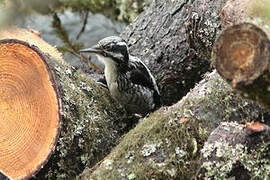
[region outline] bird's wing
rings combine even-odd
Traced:
[[[158,87],[154,78],[150,71],[147,67],[139,58],[132,56],[130,56],[129,59],[129,68],[128,75],[129,75],[132,82],[132,83],[141,85],[149,88],[154,90],[157,94],[158,95],[160,95],[160,93],[158,89]]]

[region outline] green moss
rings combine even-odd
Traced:
[[[100,160],[117,144],[120,137],[125,131],[127,124],[124,120],[125,118],[125,110],[111,98],[108,91],[99,87],[96,83],[79,72],[74,68],[52,60],[50,63],[51,68],[54,68],[57,85],[60,89],[59,93],[62,104],[62,111],[61,113],[62,119],[60,135],[55,152],[50,159],[50,160],[37,176],[39,179],[73,179],[84,170],[84,168],[92,166]]]
[[[162,179],[181,177],[189,178],[195,171],[193,171],[187,168],[195,165],[198,157],[196,155],[199,151],[194,151],[195,147],[193,144],[194,139],[191,135],[196,135],[199,148],[207,135],[198,134],[196,130],[198,128],[194,122],[190,122],[187,126],[179,123],[174,113],[173,112],[170,116],[162,110],[158,110],[160,111],[152,114],[146,119],[143,120],[136,128],[132,130],[126,135],[118,146],[106,160],[101,165],[104,169],[91,176],[92,179],[119,179],[119,177],[127,178],[134,177],[137,179],[144,179],[155,178]],[[85,179],[90,178],[88,176],[84,176]]]
[[[246,174],[245,176],[254,179],[268,179],[269,175],[270,162],[268,157],[269,147],[269,143],[261,143],[253,148],[246,146],[245,141],[243,142],[233,143],[234,139],[240,138],[235,136],[232,140],[223,133],[223,137],[216,139],[216,141],[210,143],[206,143],[201,151],[203,160],[201,167],[205,169],[205,172],[203,176],[204,179],[227,179],[235,175],[234,174],[233,171],[237,171],[243,175]],[[234,122],[229,123],[222,123],[221,126],[230,130],[230,134],[240,135],[243,130],[245,126]],[[240,167],[242,172],[239,172]]]
[[[257,118],[262,111],[256,104],[244,99],[238,94],[216,73],[212,73],[205,76],[204,80],[192,90],[189,94],[197,94],[193,97],[187,96],[182,99],[181,103],[178,103],[178,106],[186,107],[179,110],[186,117],[194,117],[207,128],[210,132],[217,127],[221,122],[228,121],[234,121],[236,120],[240,122],[251,121]]]
[[[123,137],[120,143],[105,160],[103,163],[92,169],[85,170],[80,179],[123,179],[127,178],[131,175],[136,177],[136,179],[180,179],[178,178],[189,179],[195,175],[199,165],[200,151],[209,134],[220,122],[236,120],[243,121],[249,118],[256,118],[261,112],[256,106],[243,99],[236,95],[226,82],[225,82],[215,73],[211,73],[178,103],[168,108],[163,108],[151,114],[145,118],[133,129]]]

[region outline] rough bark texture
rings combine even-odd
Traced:
[[[122,37],[127,40],[131,54],[138,56],[148,65],[156,78],[161,92],[164,104],[169,105],[178,101],[201,79],[203,74],[210,69],[208,61],[216,33],[220,27],[220,20],[218,15],[222,7],[223,1],[211,1],[206,3],[200,0],[196,1],[187,0],[169,1],[155,0],[148,9],[143,12],[122,34]],[[201,54],[202,52],[208,54],[203,56]]]
[[[61,120],[62,118],[60,135],[54,152],[47,163],[36,176],[37,179],[71,179],[75,177],[83,171],[85,167],[91,167],[100,160],[117,144],[120,137],[126,130],[128,122],[127,118],[123,120],[125,116],[125,111],[113,100],[111,98],[107,90],[99,87],[96,83],[79,72],[75,69],[55,59],[48,54],[42,52],[34,45],[27,45],[31,48],[39,52],[44,58],[55,78],[55,82],[62,107],[61,114]]]
[[[126,124],[123,120],[123,110],[110,99],[108,93],[96,86],[96,84],[82,75],[73,68],[59,62],[55,61],[51,57],[52,61],[48,63],[55,74],[60,90],[63,108],[63,122],[60,137],[54,153],[47,164],[37,175],[38,179],[52,178],[53,179],[69,179],[74,177],[86,167],[90,167],[101,159],[109,151],[111,147],[118,143],[118,139],[125,129]],[[196,50],[190,48],[186,37],[187,33],[185,23],[191,14],[189,10],[191,6],[196,6],[198,2],[188,1],[168,1],[164,2],[160,0],[153,2],[150,8],[143,13],[123,34],[124,38],[128,39],[132,54],[143,58],[158,79],[163,98],[166,104],[171,104],[177,101],[188,92],[191,87],[201,79],[201,75],[209,69],[209,63],[206,61],[197,57]]]
[[[199,163],[200,151],[206,138],[214,128],[224,121],[235,121],[240,122],[253,120],[258,118],[263,111],[254,104],[243,99],[233,92],[229,85],[215,72],[209,75],[202,81],[178,103],[168,108],[163,108],[143,119],[135,128],[125,135],[118,146],[96,167],[86,170],[78,179],[173,179],[190,179],[195,176]]]
[[[268,179],[270,175],[269,169],[269,164],[270,160],[269,157],[270,127],[257,122],[250,125],[245,125],[234,122],[224,122],[217,128],[212,132],[204,146],[202,150],[202,157],[201,162],[200,171],[198,175],[198,179],[206,179],[211,178],[220,179],[233,178],[238,180],[257,179]]]
[[[266,16],[257,16],[263,14],[263,10],[268,9],[262,6],[268,6],[262,1],[240,0],[228,0],[221,13],[221,21],[224,28],[232,25],[234,26],[224,31],[235,30],[235,34],[227,34],[227,38],[221,34],[217,41],[224,39],[228,46],[222,49],[237,53],[227,54],[228,59],[232,58],[236,61],[240,59],[240,63],[234,61],[234,65],[240,64],[242,67],[238,69],[240,74],[235,73],[235,68],[231,74],[233,76],[239,76],[235,78],[228,78],[225,71],[219,70],[226,67],[224,62],[220,64],[216,60],[217,55],[216,50],[219,45],[215,45],[213,55],[213,59],[222,76],[228,81],[237,89],[241,91],[244,97],[248,97],[265,104],[269,103],[269,79],[269,50],[268,52],[269,41],[266,34],[261,30],[263,29],[269,35],[269,28],[266,20],[270,18]],[[226,123],[221,124],[217,129],[213,131],[201,151],[201,159],[200,168],[197,179],[223,179],[227,178],[242,179],[269,179],[269,126],[262,124],[258,122],[244,125],[237,123]],[[260,12],[250,14],[253,4],[258,2],[261,3]],[[266,116],[259,120],[269,125],[269,111]],[[242,22],[250,22],[260,27],[245,23],[246,24],[235,25]],[[248,47],[242,49],[234,50],[237,46],[233,47],[234,43],[240,47]],[[249,54],[248,52],[255,53],[246,59],[242,57]],[[223,53],[220,60],[227,60]],[[230,66],[226,71],[233,70]],[[242,30],[237,28],[244,26]],[[251,51],[248,50],[250,47]]]
[[[241,98],[215,73],[211,73],[180,101],[172,107],[160,109],[144,119],[132,130],[123,137],[120,143],[104,160],[100,161],[119,141],[119,137],[123,134],[127,124],[124,120],[123,111],[110,97],[107,91],[100,88],[92,81],[73,68],[52,59],[48,64],[54,73],[59,86],[63,109],[62,115],[63,121],[60,137],[55,152],[47,164],[37,175],[37,179],[73,179],[87,167],[91,167],[96,164],[94,168],[85,170],[79,178],[84,179],[174,179],[195,177],[200,161],[200,152],[208,136],[221,122],[236,121],[240,123],[245,121],[260,120],[263,112],[257,105]],[[150,68],[157,79],[165,104],[171,104],[182,98],[210,67],[207,61],[210,57],[211,49],[217,33],[220,31],[220,13],[225,1],[216,1],[190,0],[168,1],[156,0],[122,35],[128,42],[132,54],[141,57]],[[261,169],[261,163],[254,163],[253,169]],[[205,151],[202,153],[211,154],[213,151]],[[257,150],[264,151],[262,147]],[[266,159],[265,164],[270,162]],[[257,156],[261,158],[264,154]],[[229,151],[224,154],[232,153]]]
[[[189,42],[191,48],[195,50],[198,57],[208,60],[210,60],[212,47],[217,36],[221,30],[221,19],[220,15],[224,7],[226,0],[214,1],[209,1],[195,0],[193,4],[195,4],[189,9],[190,13],[188,18],[187,27],[187,34]]]
[[[120,137],[123,134],[128,122],[123,120],[125,116],[124,110],[113,100],[111,98],[107,90],[99,87],[96,83],[79,72],[75,69],[65,64],[58,62],[51,58],[52,59],[48,63],[52,72],[54,72],[57,85],[59,89],[62,106],[62,122],[60,136],[54,153],[51,157],[49,161],[44,167],[36,176],[37,179],[73,179],[87,167],[91,167],[100,160],[117,144]]]

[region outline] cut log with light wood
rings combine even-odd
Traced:
[[[58,100],[58,91],[56,87],[54,78],[46,63],[46,56],[44,56],[34,47],[29,46],[28,44],[21,41],[13,40],[2,40],[0,43],[0,103],[0,143],[0,169],[14,179],[23,179],[31,177],[35,173],[47,162],[50,155],[53,151],[58,138],[60,123],[60,104]]]
[[[212,58],[218,72],[231,84],[233,88],[240,90],[244,96],[258,101],[269,108],[270,106],[270,43],[266,33],[258,27],[250,23],[242,23],[240,24],[231,26],[226,29],[220,34],[215,43],[212,53]]]
[[[60,60],[56,49],[45,43],[36,35],[21,29],[10,29],[0,33],[0,38],[7,38],[12,37],[16,39],[2,39],[0,42],[0,172],[11,179],[26,179],[34,176],[39,179],[57,179],[65,177],[69,179],[75,178],[79,174],[87,167],[91,167],[105,156],[117,144],[120,137],[129,127],[130,121],[125,117],[125,110],[111,98],[107,89],[101,88],[92,80],[72,67]],[[24,35],[29,39],[38,38],[31,43],[19,40],[25,38]]]

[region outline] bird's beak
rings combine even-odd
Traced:
[[[85,49],[80,50],[79,52],[82,53],[94,53],[101,54],[102,50],[101,49],[98,45],[94,45],[93,47]]]

